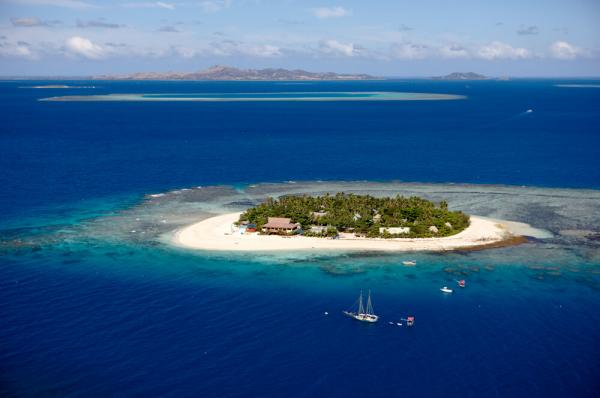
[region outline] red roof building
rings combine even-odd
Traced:
[[[263,225],[263,232],[270,233],[292,233],[301,227],[298,223],[292,223],[290,218],[273,217],[269,217],[267,223]]]

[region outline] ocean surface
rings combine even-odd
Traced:
[[[109,396],[222,397],[348,397],[352,396],[593,397],[600,395],[600,90],[598,79],[451,82],[416,80],[357,82],[105,82],[1,81],[0,93],[0,397],[105,397]],[[271,195],[338,191],[387,195],[404,194],[448,201],[450,207],[478,215],[523,222],[547,232],[547,238],[533,238],[519,246],[468,252],[401,254],[317,252],[235,254],[194,252],[171,246],[170,234],[182,226],[217,213],[244,209]],[[148,94],[163,96],[201,94],[315,92],[381,92],[460,94],[467,99],[448,101],[212,102],[45,102],[38,99],[67,95]],[[361,290],[371,290],[379,323],[368,326],[343,316]],[[438,289],[444,285],[456,287],[456,279],[467,279],[467,287],[445,296]],[[409,314],[416,317],[415,327],[397,326]],[[80,87],[61,89],[31,87],[61,83]],[[415,259],[417,266],[402,266],[406,259]]]

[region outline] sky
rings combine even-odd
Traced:
[[[292,69],[298,68],[316,72],[367,73],[379,76],[430,76],[471,71],[493,76],[536,77],[555,77],[600,76],[600,0],[478,0],[370,0],[163,0],[0,0],[0,76],[79,76],[147,71],[195,71],[217,64],[246,68],[278,67]]]

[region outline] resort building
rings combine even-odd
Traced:
[[[296,223],[292,223],[290,218],[269,217],[267,223],[263,225],[262,231],[266,233],[286,233],[288,234],[293,233],[300,229],[300,224]]]
[[[380,227],[379,230],[380,234],[382,234],[386,232],[392,234],[406,234],[410,233],[410,227]]]
[[[317,212],[312,212],[311,214],[314,219],[317,219],[325,216],[329,213],[325,211],[319,211]]]

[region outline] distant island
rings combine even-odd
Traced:
[[[90,76],[3,76],[2,79],[9,80],[103,80],[126,81],[238,81],[342,81],[378,80],[392,80],[398,78],[390,76],[385,77],[369,75],[364,73],[356,74],[350,74],[330,72],[311,72],[299,69],[270,68],[258,69],[245,69],[222,65],[215,65],[206,69],[193,72],[177,72],[173,71],[161,72],[137,72],[125,74],[106,74]],[[454,72],[444,76],[424,77],[433,80],[464,81],[471,80],[510,80],[507,76],[495,78],[472,72]],[[35,88],[81,88],[64,85],[56,84],[46,86],[32,87]]]
[[[291,70],[279,68],[255,69],[242,69],[220,65],[216,65],[207,69],[195,72],[142,72],[120,75],[105,75],[93,76],[92,78],[98,80],[196,80],[201,81],[205,80],[212,81],[319,81],[334,80],[338,81],[351,80],[371,80],[376,78],[367,74],[341,74],[330,72],[310,72],[302,70]]]
[[[25,86],[19,87],[21,88],[42,89],[75,89],[92,88],[96,88],[93,86],[75,86],[67,85],[51,84],[49,85]]]
[[[446,202],[443,201],[437,205],[430,201],[417,197],[406,198],[401,196],[378,198],[367,195],[338,193],[334,195],[316,196],[284,196],[278,199],[270,198],[258,206],[249,209],[241,215],[238,222],[238,226],[250,225],[261,234],[300,234],[313,237],[336,237],[342,232],[351,233],[358,237],[379,238],[413,238],[442,237],[457,234],[469,226],[469,217],[460,211],[450,211]]]
[[[479,74],[472,72],[454,72],[444,76],[440,76],[432,77],[432,79],[437,80],[489,80],[489,77]]]

